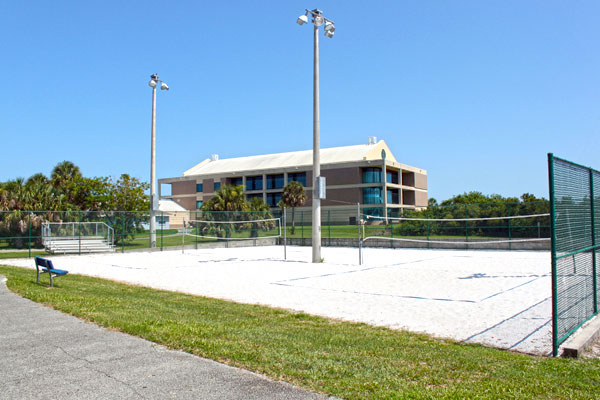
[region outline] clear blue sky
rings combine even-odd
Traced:
[[[386,140],[398,161],[428,170],[430,196],[441,200],[469,190],[515,196],[528,192],[548,198],[546,153],[553,152],[558,156],[600,169],[600,2],[595,0],[397,1],[237,1],[211,2],[189,1],[24,1],[2,1],[0,88],[1,130],[0,182],[41,172],[48,175],[56,163],[67,159],[78,165],[86,176],[117,176],[125,172],[148,181],[150,173],[151,88],[146,83],[156,71],[172,90],[158,93],[157,138],[157,177],[174,177],[216,152],[221,158],[312,149],[312,28],[294,23],[305,8],[319,8],[337,24],[333,40],[321,36],[321,147],[365,144],[369,135]]]

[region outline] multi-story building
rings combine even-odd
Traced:
[[[401,209],[421,209],[427,207],[428,202],[427,189],[427,172],[422,169],[399,163],[383,139],[378,142],[372,136],[368,144],[320,149],[321,175],[326,178],[326,199],[321,202],[322,209],[356,209],[358,202],[365,213],[373,215],[383,215],[386,208],[388,216],[397,215]],[[160,198],[173,200],[188,210],[197,210],[223,185],[241,185],[248,199],[255,197],[261,198],[270,206],[275,208],[281,199],[283,187],[290,181],[297,181],[305,187],[308,199],[303,209],[311,209],[312,185],[312,150],[224,159],[214,155],[186,171],[179,177],[159,179],[159,194]],[[162,195],[161,186],[171,184],[171,195]]]

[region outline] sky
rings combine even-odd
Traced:
[[[333,39],[320,35],[321,148],[366,144],[370,135],[385,140],[399,162],[427,170],[429,196],[441,201],[468,191],[517,197],[526,192],[548,198],[547,152],[600,170],[600,4],[597,0],[379,1],[234,1],[24,1],[2,2],[0,86],[0,182],[41,172],[49,176],[54,165],[66,159],[78,165],[85,176],[120,176],[123,172],[150,181],[151,107],[150,75],[157,72],[171,90],[157,92],[157,178],[176,177],[212,154],[225,158],[312,149],[312,84],[313,42],[311,25],[300,26],[294,21],[307,9],[319,8],[337,26]]]

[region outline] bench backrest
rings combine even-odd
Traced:
[[[35,257],[36,268],[40,267],[48,269],[54,269],[53,264],[52,266],[52,261],[50,260],[39,257]]]

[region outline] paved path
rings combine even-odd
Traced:
[[[300,389],[285,383],[272,381],[262,376],[178,351],[172,351],[148,341],[122,333],[110,331],[17,296],[6,288],[4,276],[0,276],[0,399],[242,399],[248,400],[259,399],[324,399],[328,397]]]

